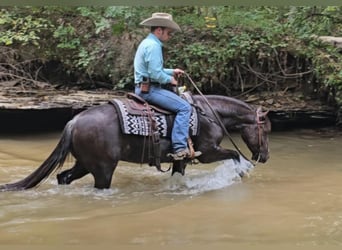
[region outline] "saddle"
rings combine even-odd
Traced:
[[[127,99],[124,99],[123,101],[127,108],[127,112],[130,114],[135,115],[146,115],[147,110],[148,111],[152,111],[156,114],[172,115],[174,113],[170,111],[154,105],[148,103],[142,98],[134,93],[127,93]]]
[[[159,171],[162,171],[160,165],[160,137],[171,137],[171,132],[175,115],[175,113],[157,106],[150,104],[139,96],[133,93],[127,93],[127,98],[115,99],[109,101],[118,111],[121,126],[123,134],[131,134],[136,135],[149,136],[152,138],[151,143],[149,146],[153,154],[150,158],[149,163],[150,166],[156,166]],[[194,136],[198,135],[199,129],[199,124],[197,115],[197,111],[194,107],[190,120],[190,136]],[[190,95],[183,97],[190,103],[191,96]],[[193,151],[193,146],[189,144],[190,150]]]
[[[151,136],[156,129],[161,137],[171,137],[172,128],[175,115],[172,111],[166,110],[162,108],[148,103],[143,99],[139,96],[133,93],[128,93],[127,98],[113,99],[108,102],[116,108],[118,113],[121,127],[123,133],[128,134],[146,136]],[[190,119],[190,123],[189,136],[197,136],[199,132],[198,114],[197,110],[194,106]],[[151,116],[153,119],[153,123],[151,123]],[[187,97],[185,99],[189,101]]]

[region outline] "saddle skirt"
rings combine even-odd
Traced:
[[[175,114],[172,112],[153,105],[149,104],[144,100],[135,94],[129,93],[126,98],[114,99],[109,101],[116,109],[119,115],[121,129],[124,134],[138,135],[145,136],[151,136],[154,131],[157,130],[161,137],[171,137],[171,135]],[[199,132],[199,127],[198,114],[196,108],[192,106],[192,113],[190,118],[189,131],[189,136],[197,136]],[[191,95],[187,93],[183,93],[182,97],[192,104],[192,100]],[[152,128],[151,116],[155,124],[156,129]]]

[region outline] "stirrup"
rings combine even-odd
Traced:
[[[192,157],[191,156],[188,151],[189,150],[183,150],[183,151],[176,153],[172,154],[172,153],[167,154],[168,157],[172,157],[173,159],[173,160],[177,161],[180,160],[184,160],[186,158],[193,159],[201,155],[203,153],[199,151],[195,151]]]

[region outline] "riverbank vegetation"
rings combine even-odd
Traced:
[[[164,11],[171,13],[182,28],[182,32],[174,34],[173,38],[165,47],[165,62],[168,67],[183,67],[204,93],[217,93],[236,96],[257,95],[261,92],[284,94],[292,92],[300,93],[299,98],[315,98],[338,108],[340,122],[342,118],[342,58],[341,49],[317,38],[321,36],[329,36],[342,37],[342,7],[333,6],[315,7],[254,7],[216,6],[202,7],[198,6],[178,7],[140,7],[128,6],[87,7],[48,6],[44,7],[3,7],[0,11],[0,84],[19,84],[38,88],[46,83],[51,83],[57,88],[78,88],[87,89],[102,88],[122,90],[133,90],[133,59],[136,47],[149,31],[139,26],[139,22],[150,16],[152,12]],[[184,78],[180,81],[188,85],[188,81]]]

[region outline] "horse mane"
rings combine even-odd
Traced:
[[[245,109],[247,113],[254,112],[255,110],[256,109],[252,106],[238,99],[226,96],[216,95],[205,95],[205,97],[198,95],[193,95],[193,97],[195,100],[199,100],[203,101],[206,97],[208,101],[213,104],[216,102],[223,102],[226,104],[228,103],[227,107],[232,111],[238,112],[239,110],[241,113],[241,109]]]

